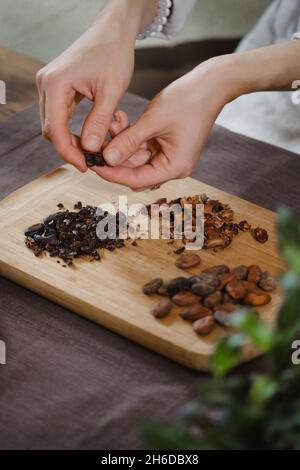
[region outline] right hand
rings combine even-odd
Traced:
[[[57,151],[64,160],[72,164],[83,172],[87,170],[84,156],[81,148],[92,151],[100,150],[111,123],[113,114],[118,102],[128,87],[133,72],[134,62],[134,40],[122,32],[120,27],[115,23],[112,28],[111,22],[100,19],[94,25],[59,56],[39,71],[36,79],[39,92],[40,104],[40,112],[43,135],[55,145]],[[80,143],[78,138],[69,131],[68,122],[73,114],[76,106],[84,97],[94,102],[93,106],[84,123]]]

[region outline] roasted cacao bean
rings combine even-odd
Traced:
[[[213,317],[214,316],[207,316],[202,318],[201,318],[193,322],[193,328],[194,330],[198,335],[203,336],[209,334],[213,329],[215,325],[215,321]]]
[[[200,264],[201,260],[199,256],[197,254],[193,253],[183,253],[183,254],[179,256],[175,263],[176,267],[177,267],[184,270],[192,268]]]
[[[169,314],[172,308],[172,303],[170,299],[166,298],[165,298],[156,303],[151,309],[151,314],[156,318],[162,318]]]
[[[189,306],[199,302],[199,297],[189,291],[183,291],[174,295],[172,298],[173,303],[178,306]]]
[[[202,318],[212,314],[212,310],[206,307],[205,307],[198,303],[199,304],[195,304],[187,309],[183,310],[180,314],[180,315],[182,319],[187,321],[192,322],[200,318]]]
[[[163,280],[160,278],[156,278],[146,283],[143,287],[143,293],[147,295],[149,295],[157,293],[159,289],[163,284]]]

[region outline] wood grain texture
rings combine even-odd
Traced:
[[[35,77],[36,73],[43,65],[42,63],[26,56],[6,48],[0,47],[0,80],[3,80],[6,84],[6,104],[0,104],[0,122],[4,121],[16,113],[30,106],[39,99],[35,83]]]
[[[60,202],[72,210],[74,202],[80,200],[84,203],[96,205],[117,200],[118,195],[128,195],[129,202],[153,202],[160,197],[172,198],[206,192],[210,196],[230,204],[235,211],[237,221],[246,219],[255,226],[260,225],[269,231],[269,240],[264,246],[256,242],[249,233],[241,233],[226,250],[216,253],[203,250],[199,253],[202,259],[201,269],[217,264],[225,263],[233,267],[240,264],[258,264],[276,276],[284,268],[278,254],[275,231],[275,214],[265,209],[190,178],[165,184],[159,190],[137,193],[132,192],[123,187],[101,181],[92,171],[83,175],[67,165],[30,183],[9,196],[0,203],[0,274],[70,309],[75,312],[178,362],[195,369],[207,369],[216,341],[224,332],[219,326],[208,336],[201,338],[194,333],[190,325],[179,318],[177,308],[164,320],[156,320],[148,313],[155,299],[142,295],[141,288],[144,283],[155,277],[171,278],[186,273],[176,268],[174,264],[177,257],[173,252],[174,248],[164,240],[140,240],[136,248],[126,241],[126,247],[114,252],[104,252],[100,263],[76,259],[74,267],[66,268],[47,256],[37,258],[25,246],[23,232],[25,228],[57,210],[56,205]],[[280,291],[272,295],[272,302],[260,309],[262,318],[269,324],[273,323],[281,298]],[[258,354],[250,344],[245,346],[242,360],[247,360]],[[196,273],[200,268],[195,268],[188,273]]]

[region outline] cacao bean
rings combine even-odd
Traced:
[[[220,325],[225,327],[229,327],[231,326],[230,317],[230,313],[222,311],[217,310],[214,314],[213,317],[216,322]]]
[[[244,265],[241,265],[237,267],[233,269],[232,268],[232,272],[234,272],[239,280],[247,280],[248,272],[248,267]]]
[[[248,269],[248,273],[247,280],[251,282],[258,284],[262,277],[262,272],[260,267],[257,265],[250,265]]]
[[[163,280],[160,278],[156,278],[146,283],[143,287],[143,292],[145,295],[149,295],[157,293],[159,288],[163,285]]]
[[[251,292],[247,294],[244,300],[245,303],[249,305],[256,306],[262,306],[270,302],[271,301],[271,297],[269,294],[265,293],[253,292]]]
[[[165,288],[168,295],[173,296],[179,292],[185,290],[189,290],[189,282],[188,278],[180,277],[176,277],[165,284]]]
[[[217,275],[217,276],[230,271],[228,266],[223,264],[224,265],[220,265],[209,267],[202,271],[202,273],[206,273],[213,274]]]
[[[220,285],[220,289],[222,289],[227,285],[225,284],[229,283],[229,282],[237,279],[237,274],[231,271],[220,275],[219,277]]]
[[[182,306],[187,306],[192,305],[198,302],[199,302],[199,297],[189,291],[183,291],[176,294],[172,297],[172,300],[175,305]]]
[[[227,303],[222,303],[224,304],[220,304],[212,308],[214,312],[218,311],[221,311],[227,313],[231,313],[238,309],[239,308],[237,304]]]
[[[215,321],[213,317],[214,316],[207,316],[202,318],[201,318],[193,322],[193,328],[194,330],[198,335],[203,336],[209,334],[213,329],[215,325]]]
[[[203,302],[203,303],[205,306],[210,308],[215,306],[221,303],[222,301],[222,293],[219,291],[217,291],[206,297],[205,298]]]
[[[176,267],[180,268],[181,269],[187,269],[192,268],[200,264],[201,260],[200,258],[197,254],[193,253],[183,253],[183,254],[179,256],[175,263]]]
[[[171,300],[166,298],[161,300],[155,304],[154,305],[151,309],[151,314],[156,318],[162,318],[169,314],[171,310],[172,306],[172,304]]]
[[[225,288],[227,292],[232,298],[236,300],[240,300],[244,298],[246,296],[247,292],[242,282],[243,281],[236,280],[234,280],[227,283]]]
[[[262,273],[262,277],[258,284],[261,289],[265,291],[273,291],[275,290],[277,286],[277,282],[276,281],[268,271],[266,271]]]
[[[200,318],[206,317],[207,316],[212,315],[212,310],[206,307],[205,307],[198,303],[199,304],[195,304],[189,308],[184,310],[180,313],[180,315],[182,319],[187,321],[192,322]]]

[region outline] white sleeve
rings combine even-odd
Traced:
[[[196,2],[196,0],[173,0],[172,12],[164,28],[163,33],[168,36],[172,36],[179,32],[183,26],[188,16]]]
[[[296,32],[298,33],[293,34],[292,39],[296,39],[300,40],[300,32]]]

